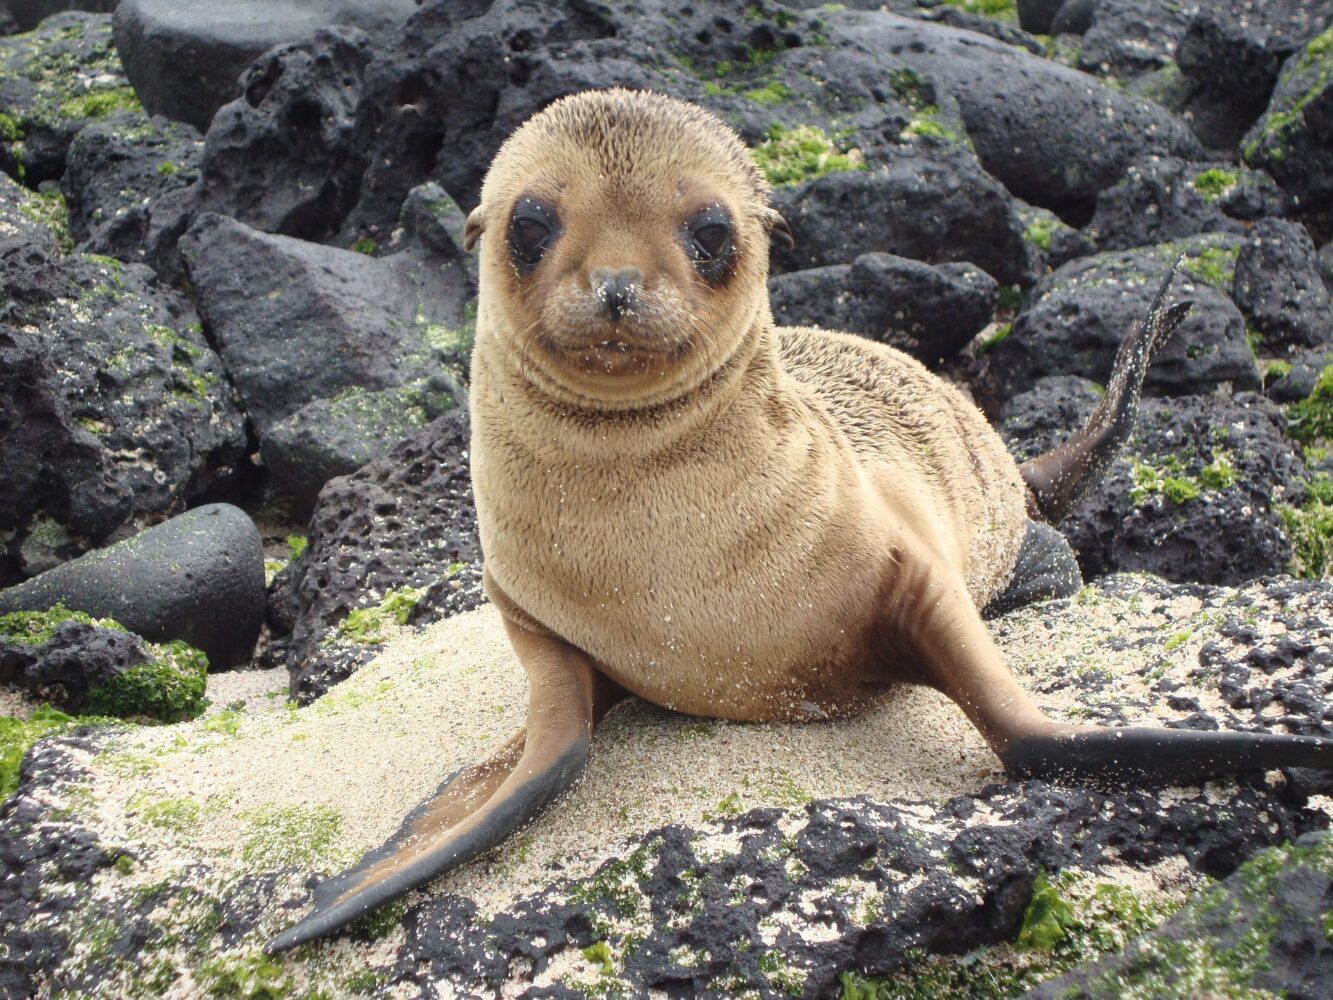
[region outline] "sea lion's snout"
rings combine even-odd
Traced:
[[[603,315],[613,323],[619,323],[626,314],[632,312],[639,303],[644,281],[642,271],[635,267],[599,268],[591,272],[590,279],[593,295]]]

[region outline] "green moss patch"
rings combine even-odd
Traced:
[[[977,14],[996,19],[1017,22],[1016,0],[941,0],[945,4],[956,7],[969,13]]]
[[[1205,489],[1219,491],[1233,486],[1236,480],[1234,467],[1228,454],[1220,449],[1214,452],[1212,460],[1196,474],[1189,473],[1187,462],[1179,456],[1171,455],[1152,461],[1133,459],[1131,469],[1133,484],[1130,491],[1130,500],[1138,506],[1156,497],[1161,497],[1173,504],[1180,505],[1199,498]]]
[[[1322,369],[1310,394],[1307,398],[1290,405],[1287,409],[1288,431],[1293,438],[1304,443],[1309,443],[1333,437],[1333,364]]]
[[[1024,237],[1031,245],[1044,252],[1049,252],[1051,248],[1052,238],[1057,223],[1052,219],[1040,217],[1031,222],[1024,231]]]
[[[803,125],[788,129],[775,124],[768,131],[768,139],[752,149],[752,157],[771,184],[777,186],[797,184],[833,172],[867,169],[864,160],[858,149],[840,150],[823,130],[815,126]]]
[[[126,718],[147,718],[160,721],[177,721],[191,719],[201,713],[208,703],[204,697],[208,664],[206,655],[181,641],[175,640],[161,645],[150,645],[151,661],[131,667],[106,679],[90,690],[85,706],[87,712]]]
[[[1213,202],[1234,187],[1238,181],[1238,174],[1233,171],[1216,168],[1211,168],[1196,175],[1191,182],[1191,186],[1208,202]]]
[[[327,860],[327,856],[341,828],[342,817],[330,806],[314,806],[287,805],[266,807],[255,811],[248,816],[249,826],[241,847],[241,858],[253,869],[259,871],[274,871],[292,868],[312,867]]]
[[[78,724],[77,720],[52,707],[43,705],[39,707],[26,719],[4,716],[0,718],[0,801],[7,799],[17,791],[20,762],[33,744],[43,736],[58,734]]]
[[[963,956],[926,955],[920,948],[910,952],[908,966],[895,976],[874,981],[849,971],[840,977],[841,1000],[928,1000],[952,996],[983,1000],[1015,997],[1062,972],[1103,955],[1121,952],[1129,941],[1164,922],[1178,906],[1165,898],[1141,898],[1129,889],[1069,871],[1056,878],[1038,875],[1015,944],[984,947]]]
[[[425,592],[425,588],[406,587],[388,591],[380,603],[372,607],[353,610],[337,627],[330,640],[361,644],[383,644],[387,638],[385,630],[391,623],[401,626],[406,624],[411,612]]]
[[[1292,551],[1291,559],[1287,568],[1295,576],[1310,579],[1326,579],[1333,574],[1333,480],[1321,472],[1309,483],[1305,499],[1299,506],[1279,505],[1275,506]]]
[[[44,612],[15,612],[0,616],[0,638],[25,645],[34,646],[44,644],[52,639],[56,627],[65,622],[70,621],[123,632],[127,631],[123,626],[111,619],[96,619],[83,612],[69,610],[59,603]]]

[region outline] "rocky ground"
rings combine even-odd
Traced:
[[[1092,585],[1077,597],[994,621],[1007,656],[1049,709],[1070,718],[1333,735],[1333,458],[1333,3],[1326,0],[923,0],[830,4],[386,0],[318,6],[277,0],[243,33],[231,3],[0,1],[0,511],[0,612],[41,608],[61,578],[108,597],[135,578],[245,627],[240,652],[210,633],[159,634],[163,607],[97,604],[85,613],[0,620],[0,996],[134,996],[989,996],[1326,996],[1333,987],[1327,788],[1300,772],[1147,795],[1008,783],[960,715],[924,692],[905,692],[863,720],[802,728],[720,725],[626,705],[599,732],[590,777],[537,828],[332,943],[269,961],[256,948],[306,904],[310,881],[378,842],[440,777],[519,725],[521,688],[490,608],[482,606],[465,405],[477,279],[461,230],[494,149],[515,126],[561,93],[614,85],[649,87],[710,107],[749,141],[797,244],[775,254],[770,288],[778,321],[839,327],[901,347],[971,392],[1021,457],[1047,449],[1096,406],[1116,345],[1177,257],[1194,310],[1153,369],[1135,439],[1100,487],[1062,524]],[[177,514],[220,502],[251,514],[216,537],[225,557],[165,570],[144,528],[182,532]]]

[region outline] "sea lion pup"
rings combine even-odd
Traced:
[[[887,347],[844,334],[774,327],[765,286],[770,236],[786,234],[746,149],[731,129],[698,108],[660,96],[613,89],[560,99],[520,128],[496,156],[466,230],[469,245],[481,239],[481,287],[471,389],[472,465],[487,587],[530,682],[527,725],[497,756],[454,775],[356,868],[318,886],[314,912],[267,944],[271,953],[317,938],[495,846],[571,785],[585,768],[593,727],[627,693],[682,712],[740,720],[810,720],[857,713],[892,684],[931,684],[956,701],[1012,774],[1137,783],[1186,782],[1242,769],[1292,765],[1333,768],[1333,741],[1277,735],[1066,726],[1047,719],[1006,669],[977,609],[1073,590],[1080,582],[1068,548],[1053,529],[1028,516],[1058,517],[1125,440],[1147,361],[1188,307],[1164,308],[1165,282],[1147,321],[1126,339],[1103,407],[1068,446],[1019,469],[977,407],[918,363]]]

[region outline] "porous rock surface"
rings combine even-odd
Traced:
[[[197,218],[181,245],[202,314],[261,441],[270,425],[291,415],[313,400],[332,397],[348,389],[381,390],[423,379],[471,347],[462,337],[465,305],[473,293],[467,271],[460,266],[442,267],[431,258],[400,254],[381,260],[359,253],[260,232],[230,218],[210,213]]]
[[[372,33],[385,33],[413,12],[415,0],[217,0],[209,5],[169,0],[121,0],[115,13],[115,39],[129,76],[149,111],[191,124],[200,131],[206,130],[216,110],[240,93],[238,78],[260,55],[277,45],[304,39],[322,27],[344,23]]]
[[[138,100],[127,81],[111,40],[110,15],[71,11],[46,19],[35,31],[0,39],[0,106],[6,118],[0,129],[0,170],[32,186],[60,177],[69,145],[81,127],[118,109],[138,107]]]
[[[1232,397],[1193,395],[1143,400],[1133,437],[1099,484],[1058,525],[1073,546],[1086,578],[1127,571],[1151,572],[1172,580],[1235,584],[1254,577],[1283,572],[1292,554],[1277,508],[1301,503],[1308,473],[1297,445],[1285,438],[1286,419],[1279,408],[1258,394],[1240,393]],[[1040,379],[1032,389],[1011,399],[1002,410],[1001,430],[1018,458],[1030,458],[1054,446],[1089,417],[1101,397],[1093,383],[1067,375]]]
[[[31,575],[102,542],[145,517],[173,513],[229,477],[247,449],[243,419],[223,365],[203,337],[191,308],[159,285],[148,267],[90,255],[56,256],[36,245],[25,245],[0,259],[0,431],[6,443],[0,461],[0,492],[7,498],[0,515],[6,550],[0,560],[0,582]]]
[[[413,621],[428,621],[474,607],[481,601],[479,562],[481,556],[467,455],[469,427],[465,412],[455,409],[415,432],[390,451],[349,476],[334,479],[322,490],[310,519],[307,549],[287,572],[284,591],[292,605],[277,617],[293,621],[288,663],[293,697],[308,703],[372,658],[378,650],[343,627],[353,610],[377,606],[391,592],[414,591],[410,606]]]
[[[858,333],[904,351],[931,365],[958,352],[989,322],[996,304],[998,285],[981,269],[965,264],[944,264],[937,266],[884,253],[872,253],[860,256],[851,264],[806,269],[771,278],[768,289],[776,323],[787,326],[812,326]]]
[[[165,282],[173,282],[182,274],[177,243],[197,209],[197,185],[203,146],[201,134],[189,126],[132,109],[112,113],[78,131],[69,148],[60,187],[67,204],[70,238],[78,250],[149,264]]]
[[[1149,303],[1174,262],[1183,254],[1182,268],[1174,297],[1193,301],[1193,307],[1169,342],[1159,352],[1145,379],[1145,392],[1170,395],[1209,392],[1224,382],[1233,390],[1254,390],[1260,387],[1259,370],[1245,336],[1245,318],[1229,296],[1241,237],[1217,233],[1148,248],[1097,254],[1069,262],[1037,284],[1014,322],[1012,333],[995,346],[981,387],[988,400],[1004,401],[1045,375],[1075,374],[1100,380],[1108,378],[1116,348],[1132,327],[1146,316]]]
[[[246,974],[289,989],[431,997],[454,995],[571,996],[608,978],[633,995],[651,990],[702,996],[837,995],[841,974],[906,983],[969,951],[953,975],[993,976],[1026,916],[1039,870],[1086,887],[1112,882],[1160,921],[1207,875],[1222,879],[1257,850],[1328,826],[1324,803],[1279,774],[1154,793],[1094,791],[1039,783],[996,783],[993,758],[956,709],[925,689],[906,690],[858,720],[797,727],[703,723],[631,702],[600,728],[587,778],[527,833],[338,939],[265,964],[256,948],[308,904],[310,872],[331,872],[386,836],[408,806],[460,760],[482,753],[522,721],[524,694],[494,611],[485,608],[392,640],[383,655],[318,704],[294,713],[232,708],[228,726],[203,722],[40,743],[0,820],[5,863],[16,876],[0,880],[0,930],[8,985],[54,992],[109,987],[131,996],[152,988],[204,992]],[[1000,645],[1038,701],[1058,715],[1105,724],[1157,719],[1173,725],[1333,733],[1333,591],[1327,585],[1277,580],[1234,590],[1118,576],[1071,599],[1021,611],[994,623]],[[1027,957],[1017,983],[1033,985],[1062,966]],[[1262,951],[1239,969],[1244,982],[1264,982]]]

